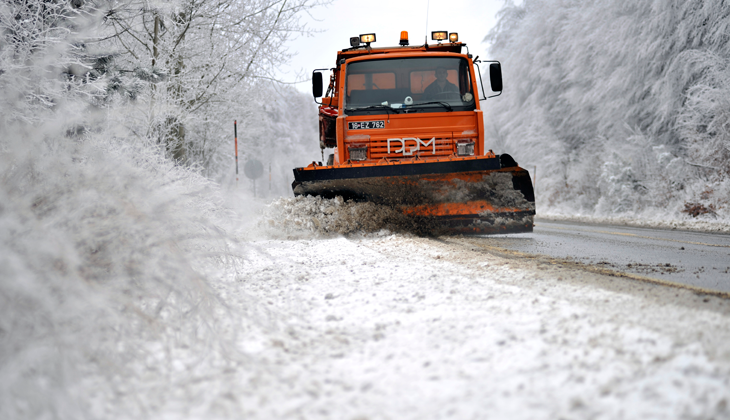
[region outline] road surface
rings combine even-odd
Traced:
[[[520,256],[546,256],[562,264],[576,265],[595,271],[624,273],[631,277],[655,280],[662,282],[681,284],[696,289],[730,293],[730,235],[673,230],[538,220],[532,234],[499,235],[457,239],[469,245],[498,252]]]

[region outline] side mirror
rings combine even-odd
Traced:
[[[318,72],[313,72],[312,81],[312,89],[313,95],[315,99],[323,96],[323,80],[322,73]]]
[[[491,88],[493,92],[501,92],[503,89],[503,85],[501,67],[500,63],[491,63],[489,68],[490,80]]]

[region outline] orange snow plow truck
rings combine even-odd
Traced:
[[[376,34],[365,34],[350,39],[351,47],[337,52],[336,68],[313,71],[313,93],[316,102],[320,97],[319,118],[320,147],[333,149],[325,165],[316,161],[306,167],[294,169],[293,194],[371,202],[391,207],[421,223],[437,227],[435,234],[482,234],[532,232],[535,212],[534,192],[529,173],[506,154],[498,155],[484,148],[484,124],[480,101],[486,99],[479,69],[479,61],[461,50],[467,45],[458,41],[458,33],[432,32],[432,44],[409,46],[407,32],[401,32],[400,46],[380,48],[370,47],[376,39]],[[499,62],[488,62],[492,96],[498,96],[502,90],[501,68]],[[328,87],[324,96],[322,71],[331,70]]]

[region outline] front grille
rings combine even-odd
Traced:
[[[418,156],[422,158],[449,156],[454,153],[454,146],[452,138],[445,137],[435,138],[435,153],[433,153],[434,147],[430,144],[424,147],[423,143],[429,143],[432,138],[422,139],[419,146],[419,150],[411,155],[405,154],[402,152],[395,153],[402,147],[402,143],[398,141],[391,141],[390,146],[390,155],[388,152],[388,143],[387,138],[379,138],[371,137],[370,142],[370,159],[377,160],[384,158],[393,159],[409,159]],[[405,149],[406,153],[410,152],[416,145],[416,140],[405,140]]]

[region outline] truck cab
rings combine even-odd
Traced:
[[[462,54],[466,44],[458,42],[458,33],[434,32],[431,36],[440,43],[430,45],[408,46],[407,32],[401,34],[400,46],[373,49],[370,45],[376,34],[367,34],[351,39],[351,47],[338,52],[336,64],[332,71],[327,92],[320,104],[320,148],[334,148],[327,165],[364,164],[407,159],[438,160],[453,158],[485,155],[482,117],[479,98],[481,79],[470,53]],[[501,90],[501,73],[498,62],[490,66],[491,83]],[[313,90],[315,98],[322,96],[321,72],[314,71]]]

